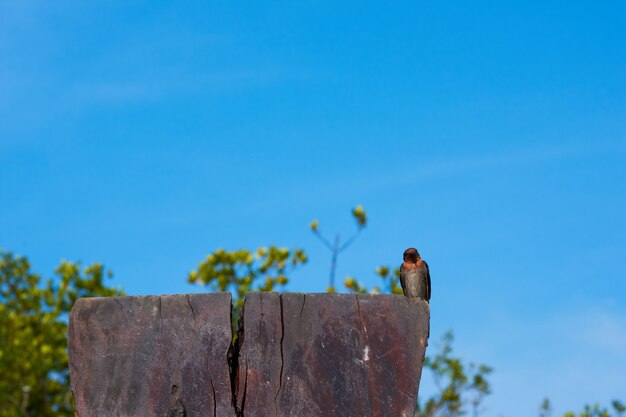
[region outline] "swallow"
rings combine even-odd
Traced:
[[[403,255],[403,262],[400,268],[400,283],[405,296],[413,298],[420,298],[429,302],[431,295],[431,282],[428,265],[425,261],[421,259],[419,252],[414,248],[408,248]]]

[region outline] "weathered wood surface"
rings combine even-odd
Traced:
[[[299,293],[253,293],[247,295],[244,311],[244,322],[239,353],[237,406],[245,417],[285,416],[302,417],[368,416],[385,417],[409,417],[414,415],[419,382],[429,331],[429,306],[426,301],[391,295],[305,294]]]
[[[68,339],[71,383],[78,417],[233,417],[237,416],[350,417],[413,417],[418,387],[429,330],[429,304],[421,300],[391,295],[371,295],[276,293],[247,293],[238,343],[231,349],[231,299],[229,293],[84,299],[77,302],[70,316]]]
[[[162,417],[190,417],[195,416],[234,417],[228,357],[232,333],[230,320],[231,298],[230,293],[135,297],[89,298],[78,300],[71,313],[68,330],[68,348],[72,390],[74,394],[77,415],[81,417],[124,417],[129,416]]]

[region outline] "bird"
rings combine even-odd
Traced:
[[[428,264],[421,258],[419,252],[414,248],[409,248],[403,252],[403,262],[400,268],[400,282],[404,295],[411,298],[420,298],[429,302],[431,295],[431,282]]]

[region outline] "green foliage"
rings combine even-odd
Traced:
[[[243,306],[244,293],[251,291],[270,291],[284,287],[288,282],[287,271],[307,262],[307,255],[302,249],[291,250],[286,248],[279,248],[273,245],[269,247],[260,247],[254,253],[246,249],[231,251],[219,249],[208,255],[204,261],[199,264],[198,268],[189,274],[188,279],[189,283],[196,283],[209,286],[212,291],[232,291],[235,297],[235,307],[239,309]]]
[[[621,417],[626,411],[626,406],[621,402],[616,400],[611,403],[611,407],[604,407],[597,404],[584,406],[582,411],[576,413],[571,411],[564,414],[563,417]],[[546,397],[540,406],[539,417],[550,417],[552,410],[550,401]]]
[[[548,398],[545,398],[542,402],[539,409],[539,417],[550,417],[552,413],[552,409],[551,404]]]
[[[357,227],[361,228],[365,227],[367,222],[367,216],[365,211],[362,205],[357,205],[351,212],[353,216],[357,222]]]
[[[55,271],[55,277],[42,282],[41,277],[31,272],[28,259],[0,250],[0,367],[2,374],[0,381],[0,417],[31,416],[45,417],[52,416],[73,416],[72,411],[66,347],[66,317],[74,303],[79,297],[120,295],[121,291],[107,287],[104,283],[105,276],[111,276],[100,264],[94,264],[81,270],[80,265],[64,261]]]
[[[399,268],[394,268],[393,270],[388,266],[380,266],[376,268],[376,274],[382,279],[383,283],[383,288],[386,288],[389,293],[402,295],[403,293],[399,280],[400,270]]]
[[[357,282],[357,280],[352,277],[348,276],[344,281],[344,284],[348,291],[354,293],[366,293],[368,292],[366,288],[361,284]],[[371,291],[374,292],[379,289],[375,288]]]
[[[452,345],[454,338],[452,332],[447,332],[443,337],[439,351],[432,356],[425,357],[424,368],[430,370],[438,392],[425,400],[418,400],[417,417],[452,417],[466,414],[470,406],[475,416],[481,411],[480,407],[484,399],[491,391],[487,377],[493,371],[489,366],[464,363],[461,359],[452,356]]]
[[[370,291],[362,284],[358,282],[355,278],[348,276],[344,281],[345,288],[351,293],[365,293],[378,294],[386,291],[387,293],[402,295],[403,292],[399,282],[399,275],[400,271],[398,267],[392,270],[389,266],[382,266],[376,268],[375,273],[382,281],[382,286],[374,286]]]

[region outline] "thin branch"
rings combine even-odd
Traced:
[[[338,234],[335,238],[335,243],[332,248],[331,268],[330,271],[330,286],[331,288],[335,288],[335,276],[336,272],[337,262],[338,253],[339,253],[338,249],[340,242],[340,235]]]
[[[331,243],[325,238],[317,231],[313,231],[314,235],[318,237],[318,238],[329,250],[333,251],[334,249]]]
[[[356,233],[350,238],[341,246],[338,249],[338,253],[339,253],[346,249],[359,235],[362,229],[363,228],[358,228]]]

